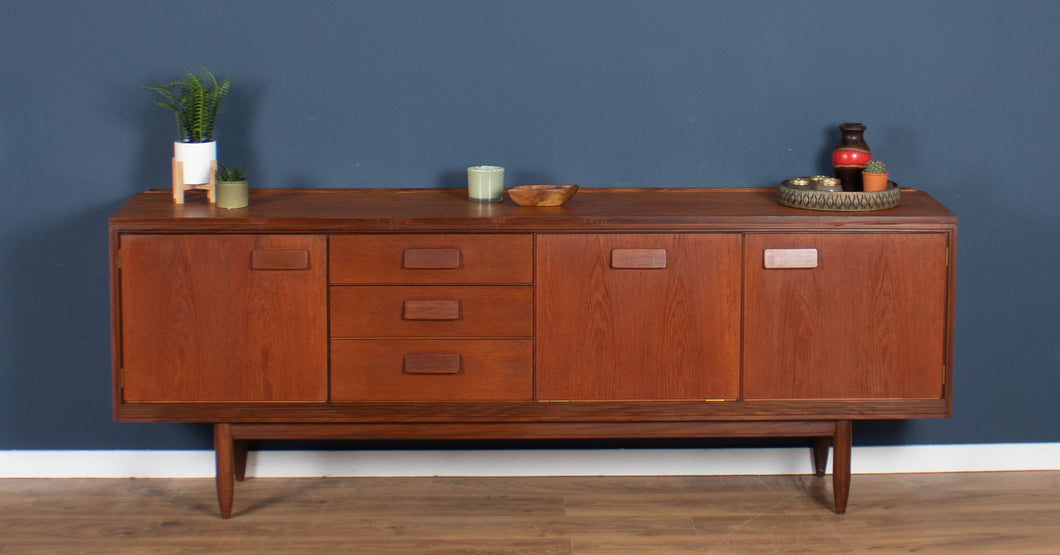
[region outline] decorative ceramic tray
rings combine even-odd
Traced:
[[[886,190],[871,192],[851,192],[820,190],[813,185],[815,176],[784,180],[778,187],[778,204],[800,209],[838,211],[866,211],[887,209],[897,206],[900,200],[900,190],[895,182],[889,181]]]

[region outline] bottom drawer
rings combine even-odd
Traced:
[[[331,400],[337,402],[362,401],[530,401],[532,397],[532,340],[333,340],[331,346]]]

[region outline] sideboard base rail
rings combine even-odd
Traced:
[[[812,462],[815,475],[821,478],[825,475],[830,444],[833,452],[833,481],[834,509],[837,514],[845,514],[849,493],[851,472],[852,422],[848,420],[827,421],[814,420],[810,421],[694,422],[626,422],[618,426],[606,423],[446,423],[411,425],[405,424],[358,424],[354,423],[290,424],[264,423],[214,423],[214,446],[216,457],[216,485],[221,517],[230,518],[233,510],[235,482],[245,480],[248,454],[247,440],[308,440],[497,439],[548,439],[581,438],[601,439],[670,438],[812,437]]]

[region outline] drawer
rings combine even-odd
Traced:
[[[529,286],[334,286],[330,288],[331,336],[335,338],[494,337],[529,337],[533,335],[533,288]]]
[[[533,349],[531,340],[333,340],[332,344],[331,365],[331,401],[392,401],[399,402],[434,401],[530,401],[532,397],[532,367]]]
[[[334,235],[330,237],[330,284],[530,284],[532,279],[532,259],[533,243],[531,235]]]

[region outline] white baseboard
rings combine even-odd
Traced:
[[[775,475],[811,473],[809,448],[750,448],[742,449],[669,449],[406,451],[251,451],[247,474],[254,477],[361,476],[607,476],[636,475]],[[14,450],[0,452],[0,478],[161,478],[214,477],[213,451],[154,451]],[[852,472],[856,474],[1028,470],[1060,470],[1060,443],[1028,443],[877,447],[857,447],[852,450]]]

